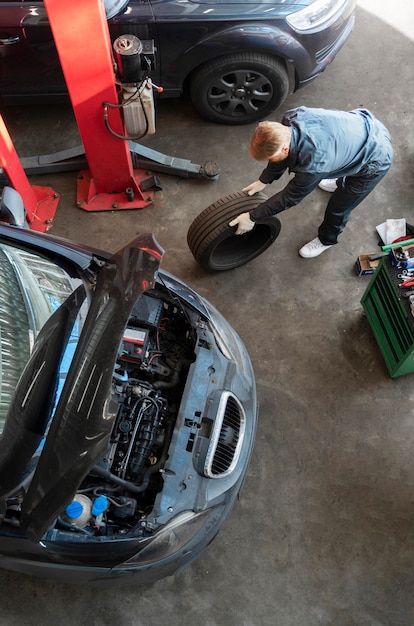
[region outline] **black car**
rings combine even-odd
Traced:
[[[210,121],[228,124],[252,123],[264,118],[281,105],[290,91],[295,91],[320,75],[345,43],[354,26],[356,0],[132,0],[127,3],[107,0],[109,17],[120,4],[120,12],[108,20],[112,42],[122,35],[133,35],[141,40],[154,42],[155,58],[151,72],[153,82],[164,88],[162,96],[175,97],[188,92],[196,109]],[[38,1],[0,0],[0,104],[47,103],[58,102],[66,98],[66,87],[43,3]]]
[[[152,235],[143,234],[113,255],[55,237],[0,223],[1,390],[0,429],[0,567],[66,582],[83,583],[151,582],[175,572],[198,556],[215,536],[231,508],[245,478],[254,442],[257,414],[255,384],[251,363],[240,338],[215,308],[184,283],[158,268],[163,252]]]

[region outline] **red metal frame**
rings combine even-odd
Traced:
[[[141,193],[140,183],[147,174],[141,170],[134,170],[128,141],[117,138],[105,128],[103,102],[118,103],[118,97],[114,73],[111,43],[104,7],[102,0],[73,0],[66,2],[59,0],[44,0],[45,5],[85,152],[89,169],[81,172],[78,178],[77,205],[85,210],[94,211],[121,209],[143,208],[152,202],[150,195]],[[124,133],[120,111],[116,108],[109,108],[108,112],[110,127],[118,134]]]
[[[0,115],[0,165],[6,174],[11,186],[20,193],[25,208],[30,229],[43,232],[48,230],[51,226],[61,196],[51,188],[32,185],[29,182],[13,144],[2,117]]]

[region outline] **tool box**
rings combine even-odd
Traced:
[[[372,275],[375,271],[379,264],[380,260],[379,258],[373,258],[373,260],[369,260],[373,257],[378,257],[377,253],[373,252],[369,254],[363,254],[359,255],[356,261],[356,268],[358,276]]]
[[[387,366],[389,373],[392,378],[414,372],[414,319],[409,300],[407,296],[411,289],[405,289],[400,286],[402,282],[401,269],[394,265],[389,254],[381,258],[379,265],[371,279],[369,284],[362,298],[361,303]]]

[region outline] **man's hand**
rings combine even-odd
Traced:
[[[237,235],[241,235],[246,233],[252,230],[255,224],[250,218],[249,211],[241,214],[232,220],[229,224],[230,228],[237,225],[238,227],[235,233]]]
[[[241,190],[246,193],[250,196],[255,194],[264,189],[266,185],[259,180],[257,180]]]

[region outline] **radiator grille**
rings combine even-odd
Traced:
[[[214,428],[210,444],[205,463],[204,473],[207,477],[214,478],[220,478],[232,472],[236,464],[239,457],[245,431],[245,414],[243,408],[237,399],[233,394],[227,392],[222,394],[219,405]]]

